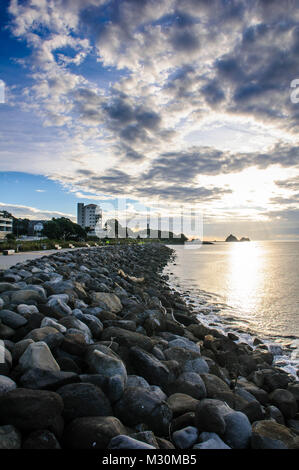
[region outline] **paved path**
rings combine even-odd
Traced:
[[[0,269],[6,269],[11,267],[20,262],[24,262],[25,261],[34,259],[60,252],[65,251],[70,251],[74,249],[63,249],[61,250],[49,250],[35,251],[22,253],[18,253],[11,255],[0,255]]]

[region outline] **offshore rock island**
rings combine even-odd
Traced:
[[[237,237],[232,234],[231,234],[226,238],[225,242],[240,242],[238,241],[243,242],[249,241],[251,240],[247,237],[242,237],[239,241]]]
[[[295,418],[298,410],[299,386],[294,377],[272,365],[273,355],[260,340],[254,348],[239,342],[236,334],[230,333],[226,336],[215,329],[205,326],[198,321],[195,309],[188,307],[180,294],[169,287],[162,269],[173,257],[174,251],[161,244],[131,245],[81,249],[60,253],[19,264],[0,273],[0,350],[3,360],[0,364],[0,448],[20,449],[228,449],[299,448],[298,426]]]

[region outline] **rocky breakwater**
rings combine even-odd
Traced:
[[[146,244],[87,249],[58,254],[17,265],[0,273],[0,449],[7,449],[115,449],[136,448],[140,449],[299,448],[298,416],[299,384],[283,371],[272,366],[273,355],[263,344],[252,350],[247,344],[237,343],[238,338],[232,334],[226,336],[199,323],[195,312],[188,309],[181,297],[169,287],[161,271],[172,255],[172,250],[162,245]]]

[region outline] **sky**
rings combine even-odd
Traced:
[[[0,0],[0,210],[5,209],[17,216],[38,219],[65,216],[76,221],[76,203],[100,203],[108,217],[119,207],[119,219],[126,213],[145,222],[147,211],[158,211],[165,218],[183,213],[187,220],[193,212],[202,218],[204,239],[223,239],[230,233],[255,239],[297,240],[299,236],[299,6],[296,0],[127,0]]]

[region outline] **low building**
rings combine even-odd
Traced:
[[[29,224],[28,225],[28,236],[40,236],[42,231],[43,231],[45,220],[30,220]]]
[[[13,218],[9,214],[4,211],[0,211],[0,240],[4,240],[7,235],[12,233],[13,231]]]

